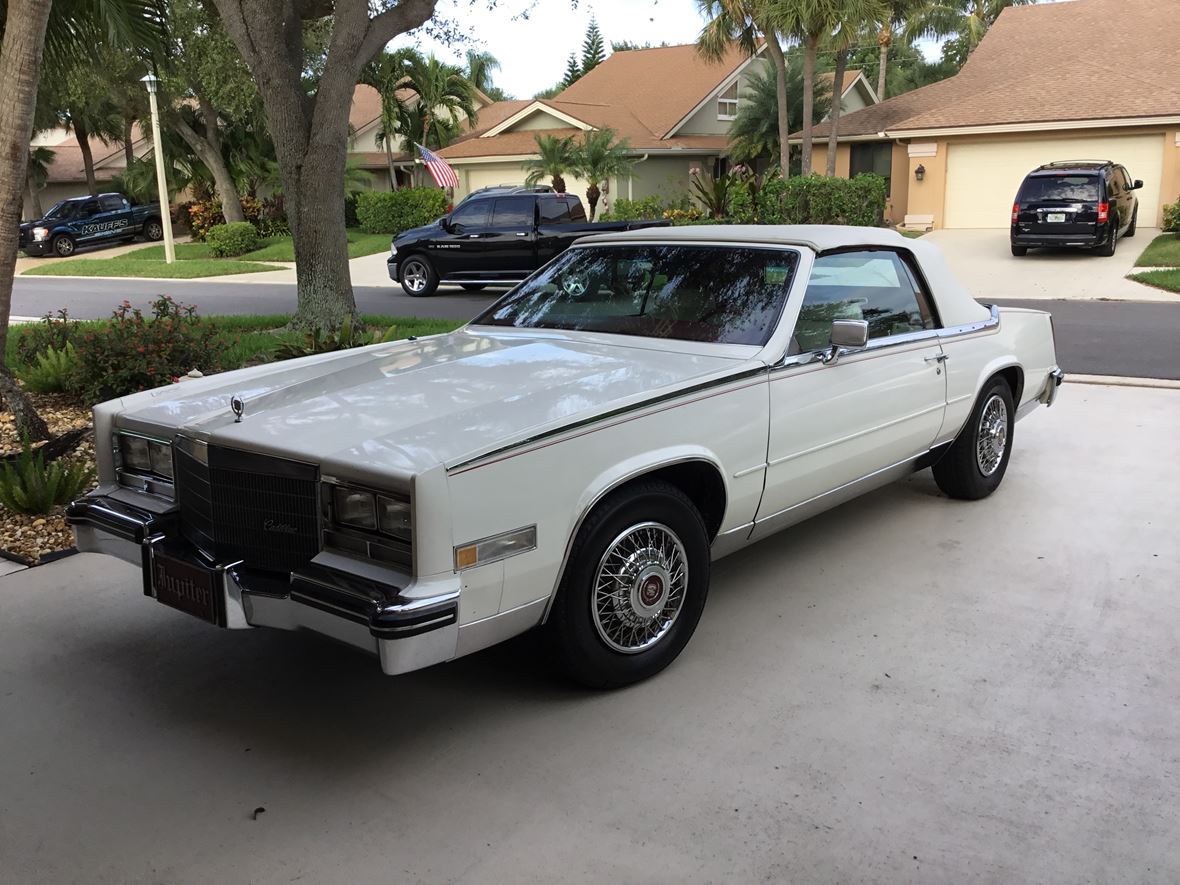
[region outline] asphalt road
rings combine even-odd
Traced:
[[[1057,300],[1001,301],[997,303],[1052,311],[1054,316],[1060,365],[1068,373],[1180,379],[1180,297],[1175,303]],[[103,318],[125,298],[143,307],[159,294],[168,294],[178,300],[196,305],[203,314],[291,313],[295,307],[295,285],[226,282],[141,280],[87,280],[19,277],[14,281],[13,316],[38,316],[65,306],[76,318]],[[447,287],[431,299],[408,298],[396,285],[358,288],[354,290],[362,313],[468,320],[497,296],[495,292],[474,294]]]

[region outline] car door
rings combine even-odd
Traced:
[[[538,219],[535,242],[537,266],[542,266],[562,251],[568,243],[568,226],[572,220],[569,203],[564,195],[540,196],[537,201]]]
[[[100,241],[104,236],[101,223],[98,199],[92,198],[79,204],[75,212],[74,219],[72,226],[76,232],[75,238],[79,244],[90,244]]]
[[[497,276],[523,278],[537,268],[536,243],[537,220],[536,215],[537,196],[533,195],[513,195],[494,198],[491,222],[481,246],[486,250],[487,259],[484,265]]]
[[[131,222],[130,204],[121,196],[113,194],[99,196],[98,203],[99,213],[92,219],[92,223],[98,228],[96,238],[105,239],[118,239],[124,237]]]
[[[830,499],[830,494],[858,488],[925,453],[939,435],[946,407],[945,356],[937,338],[938,319],[909,255],[888,248],[827,253],[816,259],[785,358],[770,371],[770,424],[765,488],[753,537],[761,537],[793,521],[806,505]],[[834,320],[867,321],[869,338],[865,347],[833,352],[829,341]]]
[[[441,279],[458,278],[478,278],[476,271],[480,256],[480,240],[487,231],[491,217],[491,200],[482,198],[463,202],[451,215],[438,233],[432,236],[427,248],[435,268]]]

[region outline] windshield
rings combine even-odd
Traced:
[[[1099,202],[1099,177],[1092,175],[1056,175],[1031,177],[1025,180],[1017,201],[1024,203],[1047,201],[1078,202]]]
[[[767,248],[665,244],[637,246],[596,246],[570,249],[475,320],[475,324],[597,332],[716,343],[764,345],[775,327],[797,266],[797,252]]]

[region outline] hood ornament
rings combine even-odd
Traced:
[[[238,395],[233,395],[230,399],[230,406],[231,410],[235,416],[235,423],[241,423],[243,414],[245,409],[245,401]]]

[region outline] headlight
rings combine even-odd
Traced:
[[[149,448],[149,440],[145,438],[121,434],[117,442],[122,458],[122,466],[138,471],[151,472],[151,456]]]
[[[113,439],[119,470],[119,483],[124,486],[168,497],[173,496],[171,484],[174,480],[174,473],[171,443],[130,433],[118,432]]]
[[[412,537],[412,519],[410,503],[407,499],[346,486],[335,486],[332,491],[332,520],[335,525],[374,532],[409,543]]]
[[[390,255],[392,257],[397,255],[397,249],[396,244],[391,244]]]
[[[48,235],[48,229],[44,227],[35,227],[33,230],[33,237],[35,241],[40,241],[45,239]]]

